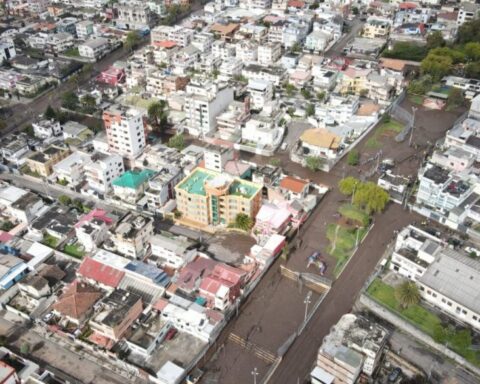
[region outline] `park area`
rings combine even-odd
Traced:
[[[432,309],[422,303],[419,299],[415,302],[405,306],[401,301],[401,297],[396,290],[397,288],[377,278],[372,283],[367,290],[367,294],[373,299],[399,316],[407,321],[439,343],[443,344],[473,364],[480,366],[480,352],[473,347],[477,342],[473,340],[477,335],[472,336],[471,331],[460,326],[454,323],[444,315],[438,314]]]

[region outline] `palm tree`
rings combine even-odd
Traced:
[[[166,109],[166,102],[162,100],[162,101],[155,102],[150,105],[148,109],[148,117],[150,121],[154,128],[160,130],[164,128],[167,122],[168,115],[168,111]]]
[[[253,221],[252,220],[248,215],[241,213],[240,213],[236,215],[234,225],[235,227],[244,231],[249,231],[253,225]]]
[[[403,309],[407,308],[418,303],[420,299],[420,294],[417,286],[414,282],[408,281],[398,286],[395,290],[395,296],[398,301]]]

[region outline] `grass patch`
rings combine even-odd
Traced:
[[[42,243],[47,246],[54,249],[58,246],[58,239],[54,237],[47,233],[48,234],[45,234],[43,238]]]
[[[401,132],[405,126],[401,123],[393,119],[389,119],[389,120],[382,123],[376,128],[374,133],[372,137],[370,137],[366,143],[366,147],[370,149],[377,149],[381,147],[381,137],[385,135],[394,135]]]
[[[419,95],[410,94],[409,96],[408,94],[408,98],[411,103],[418,105],[422,105],[423,103],[423,96]]]
[[[65,246],[63,252],[73,257],[80,259],[82,259],[85,254],[85,253],[81,248],[81,246],[74,244],[70,244],[72,245],[67,245]]]
[[[338,212],[343,216],[346,218],[356,222],[360,225],[363,226],[367,226],[370,222],[370,217],[367,213],[351,204],[344,204],[339,208]]]
[[[153,98],[148,99],[144,99],[141,97],[137,95],[130,95],[132,96],[128,96],[125,100],[126,104],[130,105],[134,107],[141,108],[148,110],[149,106],[154,103],[157,102],[157,99]]]
[[[359,244],[365,236],[368,230],[367,228],[348,228],[335,224],[329,224],[327,227],[327,237],[330,242],[329,252],[337,261],[334,271],[335,276],[338,276],[344,265],[352,255],[358,240]]]
[[[64,55],[70,57],[78,57],[80,56],[78,47],[73,47],[63,52]]]
[[[397,314],[413,324],[436,341],[443,344],[463,357],[473,364],[480,366],[480,353],[472,349],[472,339],[470,330],[466,329],[460,330],[454,328],[450,326],[444,326],[440,318],[434,313],[425,308],[419,304],[413,305],[405,309],[400,306],[395,296],[395,289],[377,278],[372,283],[367,290],[368,295]]]

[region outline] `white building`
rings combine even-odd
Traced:
[[[108,229],[109,228],[106,222],[100,219],[96,218],[92,218],[91,220],[81,222],[75,226],[75,235],[78,241],[84,248],[85,252],[94,252],[97,248],[97,246],[104,242],[108,238],[109,234]]]
[[[103,120],[107,135],[107,139],[110,151],[121,155],[125,157],[134,158],[142,153],[146,145],[145,128],[144,117],[142,112],[133,108],[127,108],[115,105],[104,111]]]
[[[247,143],[252,143],[259,147],[271,147],[276,148],[280,143],[283,137],[283,130],[276,125],[276,121],[270,116],[266,116],[259,114],[255,114],[246,122],[245,126],[242,130],[242,142]]]
[[[327,48],[328,44],[332,39],[332,37],[330,33],[322,31],[313,31],[306,37],[305,46],[306,49],[315,52],[323,52]]]
[[[13,41],[9,40],[2,40],[4,41],[0,41],[0,59],[3,63],[4,60],[9,60],[15,57],[16,55],[15,45],[14,45]]]
[[[83,40],[85,40],[94,33],[94,23],[90,20],[85,20],[78,22],[76,25],[76,31],[78,39]]]
[[[49,120],[41,120],[37,122],[32,123],[33,130],[36,137],[44,139],[49,138],[55,136],[60,136],[63,131],[61,124],[57,121],[53,119]]]
[[[155,257],[155,261],[162,267],[166,267],[178,269],[193,260],[197,253],[197,249],[193,246],[195,245],[185,237],[180,236],[178,237],[170,236],[163,234],[153,235],[150,241],[152,256]]]
[[[409,225],[402,230],[397,236],[391,259],[390,269],[411,280],[416,281],[423,275],[430,264],[434,261],[444,245],[439,238],[416,227]]]
[[[216,127],[216,117],[226,109],[233,100],[233,89],[225,85],[219,85],[211,83],[204,83],[192,82],[187,85],[184,109],[186,116],[186,127],[190,134],[197,136],[201,136],[212,133]]]
[[[268,66],[273,64],[280,59],[282,52],[280,43],[269,43],[258,46],[258,58],[257,60],[260,65]]]
[[[69,185],[74,186],[78,185],[84,179],[85,173],[85,166],[91,162],[91,157],[86,153],[79,151],[75,151],[67,157],[54,165],[53,168],[54,174],[57,180],[67,182]]]
[[[479,5],[472,2],[466,2],[462,3],[458,12],[457,19],[457,25],[459,26],[465,23],[465,22],[473,20],[478,18],[479,17],[480,7]]]
[[[268,81],[276,86],[280,86],[283,82],[286,77],[286,72],[283,68],[271,66],[269,67],[264,67],[256,64],[252,64],[245,67],[242,71],[242,75],[249,80],[261,80]]]
[[[258,80],[250,80],[248,84],[247,90],[251,97],[251,105],[253,109],[259,109],[263,108],[265,104],[272,100],[273,100],[273,86],[270,82],[266,81]]]
[[[94,60],[97,60],[105,55],[109,49],[109,45],[108,40],[104,38],[99,37],[92,39],[88,40],[78,46],[80,56]]]
[[[112,232],[111,240],[115,246],[115,250],[122,255],[131,258],[142,259],[148,252],[151,238],[153,234],[153,220],[149,217],[133,213],[129,213],[120,221]]]
[[[469,325],[478,330],[480,329],[480,300],[478,286],[478,281],[480,281],[480,262],[447,248],[443,250],[423,275],[417,282],[422,298],[431,305],[440,309],[458,321]]]
[[[234,159],[234,153],[233,148],[226,147],[210,144],[204,148],[204,156],[205,168],[211,170],[215,171],[220,173],[224,171],[225,164],[229,161]]]
[[[85,166],[85,177],[88,184],[88,188],[99,194],[104,195],[111,189],[112,181],[124,173],[124,165],[122,157],[117,154],[111,154],[97,153],[92,155],[91,162]]]

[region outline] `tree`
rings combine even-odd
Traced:
[[[429,75],[425,75],[420,77],[420,78],[416,80],[412,80],[408,86],[408,92],[414,94],[418,95],[422,95],[428,92],[431,88],[433,83],[432,81],[432,77]]]
[[[436,56],[447,57],[451,58],[453,64],[456,64],[461,63],[465,61],[466,57],[464,52],[460,50],[451,48],[449,47],[438,47],[440,48],[435,48],[430,51],[429,54],[430,55]]]
[[[294,52],[300,52],[302,50],[302,46],[299,42],[295,42],[291,48],[291,51]]]
[[[92,95],[88,94],[83,97],[82,96],[81,102],[84,109],[86,113],[92,113],[95,111],[97,103],[96,104],[96,100]]]
[[[72,202],[71,198],[69,196],[65,195],[60,195],[58,198],[58,200],[62,205],[69,206]]]
[[[463,106],[465,103],[464,95],[462,90],[458,88],[453,88],[449,91],[448,100],[447,102],[450,107],[456,107]]]
[[[62,106],[67,109],[72,110],[76,110],[78,107],[79,100],[77,94],[72,91],[71,91],[64,93],[62,96]]]
[[[289,83],[288,83],[284,86],[287,96],[293,96],[295,94],[296,90],[295,86]]]
[[[270,165],[275,167],[279,167],[281,164],[281,160],[277,158],[271,158],[269,162]]]
[[[361,181],[353,177],[349,176],[341,180],[340,181],[338,186],[341,193],[347,196],[351,196],[354,192],[360,182]]]
[[[132,51],[139,45],[141,40],[140,36],[137,31],[130,31],[127,35],[126,40],[124,44],[125,49],[129,50],[127,51]]]
[[[44,118],[49,120],[54,119],[56,118],[56,114],[55,110],[50,106],[52,105],[48,105],[48,106],[44,113]]]
[[[445,75],[449,74],[451,70],[453,65],[453,61],[451,57],[447,56],[440,56],[430,53],[421,63],[421,68],[422,74],[427,74],[431,75],[434,81],[438,81],[442,79]]]
[[[308,100],[312,98],[312,94],[311,93],[308,89],[304,88],[302,88],[301,91],[302,96],[306,99]]]
[[[30,344],[26,342],[23,342],[20,347],[20,353],[24,355],[28,354],[30,350]]]
[[[476,42],[480,41],[480,18],[475,20],[469,21],[465,23],[458,28],[457,35],[457,43],[464,44],[471,42]]]
[[[427,36],[427,43],[426,45],[429,50],[432,49],[440,47],[444,47],[446,43],[441,32],[440,31],[436,31],[431,33]]]
[[[32,125],[30,124],[28,125],[24,128],[24,132],[30,137],[34,137],[35,136],[34,134],[34,130]]]
[[[253,221],[250,216],[247,215],[243,213],[238,213],[235,218],[234,225],[235,227],[244,231],[248,231],[252,228],[253,224]]]
[[[321,168],[323,164],[323,159],[319,157],[315,156],[308,156],[306,159],[306,167],[311,171],[315,172],[321,169]]]
[[[372,182],[367,182],[365,183],[359,183],[354,193],[353,200],[354,205],[358,207],[366,210],[369,214],[383,211],[385,207],[389,200],[389,194],[384,190],[376,184]]]
[[[166,109],[166,103],[164,100],[152,103],[148,108],[148,118],[153,127],[157,130],[163,130],[167,124],[168,118],[168,112]]]
[[[417,286],[414,282],[408,281],[398,286],[395,290],[395,296],[398,301],[403,309],[409,308],[409,307],[418,303],[420,299],[420,294]]]
[[[465,75],[466,77],[471,78],[480,79],[480,62],[472,62],[474,63],[470,63],[465,66]]]
[[[471,43],[467,43],[464,47],[464,51],[466,59],[470,61],[479,61],[480,59],[480,43],[478,42],[469,42]]]
[[[312,116],[315,114],[315,106],[312,104],[308,104],[306,107],[305,112],[307,117]]]
[[[170,138],[167,145],[172,148],[174,148],[180,151],[185,147],[184,137],[183,134],[176,134],[176,135]]]
[[[217,78],[220,73],[220,71],[216,68],[215,67],[212,71],[212,76],[214,79],[218,79]]]
[[[424,46],[413,43],[405,42],[397,42],[391,49],[385,50],[382,54],[383,57],[399,59],[405,60],[420,61],[424,59],[428,53],[428,49]]]
[[[324,100],[326,95],[325,91],[320,91],[322,92],[318,92],[316,96],[319,101],[323,101]]]
[[[353,6],[351,9],[353,15],[357,16],[359,14],[359,10],[357,6]]]
[[[359,160],[360,158],[359,153],[357,150],[353,149],[348,153],[347,162],[348,164],[352,166],[356,166],[359,164]]]

